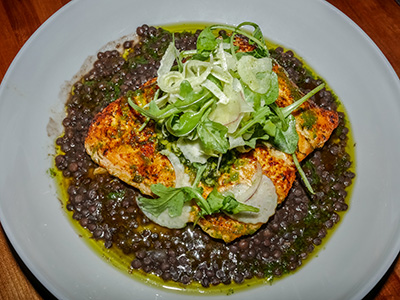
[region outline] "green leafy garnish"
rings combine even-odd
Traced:
[[[292,113],[325,86],[322,84],[289,106],[281,108],[275,103],[279,95],[278,75],[271,69],[274,63],[271,58],[260,27],[253,22],[244,22],[236,26],[219,24],[206,27],[199,35],[196,50],[180,51],[175,47],[174,39],[167,49],[161,61],[157,79],[159,89],[153,100],[145,107],[138,106],[128,96],[128,103],[136,110],[147,118],[140,128],[141,131],[150,119],[154,120],[170,148],[176,148],[188,160],[192,158],[197,174],[192,186],[178,187],[167,187],[161,184],[153,184],[150,189],[158,198],[139,197],[138,201],[143,209],[157,217],[166,210],[171,218],[181,215],[184,204],[193,200],[199,207],[201,216],[219,213],[235,214],[242,211],[258,211],[258,209],[239,202],[231,195],[222,195],[215,187],[205,200],[198,183],[212,158],[218,158],[217,169],[223,155],[238,147],[254,149],[259,144],[266,143],[285,153],[292,155],[295,164],[307,188],[313,194],[313,189],[307,180],[295,154],[297,150],[299,138],[296,128],[296,120]],[[250,52],[239,52],[234,40],[240,35],[246,37],[250,45],[254,45],[254,50]],[[221,37],[216,34],[220,29],[230,32]],[[253,31],[248,31],[244,28],[250,27]],[[306,121],[304,126],[311,126]]]
[[[219,42],[216,41],[216,37],[213,33],[211,27],[206,27],[199,35],[197,42],[197,49],[200,54],[206,53],[205,54],[205,56],[208,56],[210,52],[214,50]]]
[[[187,194],[184,189],[180,188],[175,188],[167,187],[160,183],[158,184],[154,184],[150,187],[153,193],[159,197],[157,198],[149,198],[141,197],[137,200],[141,203],[142,208],[156,217],[160,215],[163,211],[168,210],[168,212],[171,217],[175,217],[181,215],[182,209],[184,203],[187,198]]]
[[[143,115],[147,117],[156,121],[159,121],[171,116],[175,114],[180,110],[175,107],[172,106],[168,107],[163,108],[165,109],[160,110],[154,100],[149,103],[149,108],[145,109],[133,103],[132,99],[128,97],[128,102],[130,105],[132,107]]]
[[[239,202],[231,195],[223,196],[215,187],[205,200],[202,195],[203,190],[198,184],[203,172],[205,171],[206,165],[196,164],[197,168],[197,174],[192,186],[178,187],[180,188],[167,187],[160,183],[151,185],[151,191],[159,198],[154,198],[140,197],[137,199],[142,209],[156,217],[157,217],[163,212],[167,210],[170,217],[176,217],[181,215],[184,204],[193,200],[200,207],[200,216],[210,215],[216,213],[221,212],[229,214],[235,214],[243,211],[258,212],[259,209]]]
[[[160,215],[163,211],[167,210],[170,217],[176,217],[181,215],[184,203],[194,200],[199,207],[201,216],[209,215],[220,212],[231,214],[235,214],[243,211],[258,212],[260,209],[238,202],[232,195],[224,196],[215,189],[208,195],[207,199],[202,198],[202,188],[198,187],[183,187],[177,188],[167,187],[162,184],[153,184],[151,187],[152,192],[159,198],[153,198],[139,197],[137,201],[139,202],[142,209],[156,217]]]
[[[288,125],[286,130],[282,128],[277,127],[276,129],[275,136],[273,142],[273,143],[277,148],[283,152],[290,154],[293,154],[297,149],[298,142],[299,138],[295,125],[296,125],[296,121],[293,115],[289,115],[287,118],[287,123]]]
[[[212,192],[208,195],[207,200],[210,206],[210,208],[214,213],[221,212],[229,214],[236,214],[240,212],[246,211],[253,212],[258,212],[260,209],[238,202],[232,195],[225,196],[218,192],[215,187]]]
[[[264,106],[255,112],[252,117],[249,121],[243,123],[241,128],[240,129],[240,130],[235,133],[234,137],[238,137],[243,135],[250,129],[255,125],[259,123],[262,124],[266,122],[267,118],[268,115],[271,114],[271,110],[268,106]]]
[[[201,109],[203,103],[211,98],[210,94],[207,90],[203,88],[197,92],[194,91],[191,85],[187,80],[183,80],[180,86],[179,97],[173,105],[178,108],[182,111],[189,109],[193,110],[197,110]]]
[[[296,155],[294,154],[292,154],[293,160],[297,169],[298,169],[300,175],[304,183],[311,194],[315,194],[315,193],[305,174],[299,163]]]
[[[259,57],[269,57],[269,51],[266,44],[261,30],[259,26],[252,22],[243,22],[237,26],[223,25],[216,25],[210,26],[213,30],[217,29],[221,29],[228,30],[233,32],[232,37],[236,34],[240,34],[248,38],[250,44],[254,44],[258,46],[255,51],[254,56]],[[245,30],[240,29],[245,26],[250,26],[254,28],[254,31],[251,33]]]
[[[192,111],[190,110],[186,111],[180,115],[173,115],[167,120],[166,125],[167,130],[176,137],[180,137],[188,135],[190,133],[197,127],[205,112],[214,102],[213,100],[209,100],[199,111]],[[204,126],[204,123],[199,124]]]
[[[226,135],[228,130],[225,126],[219,123],[208,120],[205,120],[199,124],[198,130],[198,134],[201,141],[204,147],[204,150],[208,153],[218,153],[225,154],[229,148],[229,143],[227,139],[226,140]]]
[[[325,87],[325,83],[321,84],[312,90],[300,99],[289,105],[283,108],[281,108],[281,110],[284,116],[285,117],[289,116],[291,113],[297,109],[305,102],[310,98]]]

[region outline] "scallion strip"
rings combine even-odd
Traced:
[[[292,155],[294,163],[304,183],[308,190],[311,194],[315,194],[315,193],[305,174],[302,168],[301,167],[299,162],[295,153],[292,154]]]

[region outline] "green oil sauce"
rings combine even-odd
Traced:
[[[95,253],[108,262],[126,274],[143,283],[156,287],[172,291],[186,292],[188,295],[193,294],[203,294],[207,295],[222,294],[229,295],[233,293],[245,290],[252,287],[273,283],[291,274],[289,270],[284,270],[283,275],[279,277],[269,276],[267,271],[265,278],[260,279],[255,277],[240,284],[232,283],[228,285],[220,284],[216,286],[211,285],[205,289],[200,283],[194,282],[187,285],[176,283],[172,281],[166,282],[158,276],[146,273],[144,271],[133,269],[130,265],[135,256],[132,254],[126,255],[122,250],[115,246],[107,250],[104,246],[104,241],[93,239],[91,232],[83,227],[72,217],[73,213],[67,210],[68,198],[68,194],[67,190],[70,183],[70,180],[63,177],[62,173],[54,166],[49,171],[50,175],[54,178],[57,183],[58,189],[58,196],[62,204],[66,216],[71,222],[78,235],[82,238]],[[174,32],[194,32],[198,29],[202,29],[211,24],[187,23],[173,24],[161,26],[165,29]],[[356,168],[355,159],[355,144],[349,122],[346,119],[346,126],[349,130],[346,151],[350,157],[352,164],[349,170],[355,172]],[[319,251],[323,250],[325,242],[334,234],[335,228],[327,231],[327,235],[323,238],[323,242],[320,246],[315,246],[315,250],[303,261],[302,266],[312,259],[317,256]],[[347,192],[346,203],[349,204],[354,183],[346,189]],[[301,60],[308,71],[315,78],[320,78],[301,58]],[[335,96],[338,106],[338,111],[345,112],[345,108]],[[269,48],[276,48],[278,45],[270,41],[266,41]],[[157,228],[157,225],[146,225],[147,229]],[[338,212],[340,218],[344,217],[345,212]],[[338,134],[333,134],[331,139],[338,139]],[[57,154],[63,154],[57,145]],[[138,227],[138,231],[145,229]],[[294,271],[297,272],[301,266]],[[326,87],[329,91],[329,86]]]

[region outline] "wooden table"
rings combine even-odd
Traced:
[[[360,26],[372,39],[382,51],[400,77],[400,7],[394,0],[330,0],[329,2],[341,10]],[[1,0],[0,13],[0,79],[1,81],[9,65],[21,47],[36,29],[50,16],[70,0]],[[12,248],[0,226],[0,299],[50,299],[54,298],[29,271]],[[371,292],[364,299],[400,299],[400,260],[397,258],[386,274]]]

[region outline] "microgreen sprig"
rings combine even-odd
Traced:
[[[233,32],[232,36],[234,37],[236,34],[240,34],[248,38],[250,42],[256,44],[262,51],[262,56],[267,57],[269,57],[269,52],[268,48],[266,44],[260,28],[258,25],[252,22],[243,22],[236,26],[226,25],[222,24],[218,24],[210,26],[210,29],[213,30],[219,29],[232,31]],[[250,33],[246,31],[241,29],[241,28],[245,26],[252,26],[254,29],[253,33]]]

